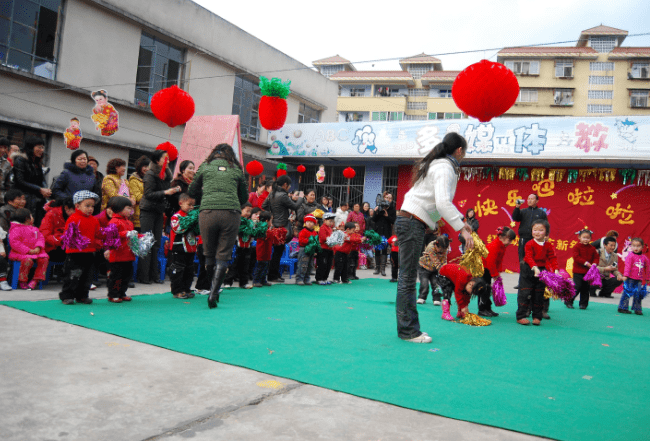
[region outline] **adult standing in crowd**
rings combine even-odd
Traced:
[[[207,272],[212,275],[212,282],[208,302],[209,309],[216,308],[219,300],[219,294],[239,231],[241,212],[241,205],[247,202],[248,198],[247,187],[242,168],[231,146],[223,143],[216,146],[205,161],[199,168],[194,180],[189,189],[190,196],[200,203],[199,223],[201,235],[203,241]]]
[[[26,208],[31,211],[34,219],[34,226],[39,226],[45,214],[44,206],[47,198],[51,197],[52,191],[45,186],[42,162],[44,151],[44,141],[41,137],[29,136],[24,140],[23,154],[16,156],[14,162],[14,187],[24,192],[26,197]]]
[[[169,203],[168,217],[170,218],[180,209],[179,202],[179,196],[183,193],[187,193],[196,173],[195,164],[189,160],[183,160],[179,166],[179,172],[170,185],[172,188],[177,187],[181,188],[180,192],[174,194],[168,197]]]
[[[128,181],[129,189],[131,196],[135,202],[134,207],[134,213],[132,216],[132,221],[136,231],[141,231],[140,216],[140,204],[144,194],[144,177],[149,168],[150,160],[148,157],[144,155],[137,159],[134,165],[135,169],[134,173],[131,174]]]
[[[127,182],[123,177],[125,175],[127,166],[125,161],[119,157],[111,160],[107,163],[106,175],[103,180],[101,193],[102,199],[101,210],[105,210],[110,199],[115,196],[121,196],[130,198],[132,203],[134,202],[130,195]]]
[[[92,156],[88,156],[88,163],[93,169],[95,176],[95,186],[92,192],[101,197],[102,193],[102,188],[104,176],[101,172],[98,171],[99,165],[100,165],[98,160]],[[94,209],[93,214],[94,216],[98,215],[101,211],[101,203],[96,203]]]
[[[330,207],[329,204],[329,200],[326,194],[321,198],[321,203],[319,207],[323,212],[324,213],[328,213],[332,212]]]
[[[365,231],[366,227],[365,216],[361,211],[361,207],[360,203],[353,203],[352,209],[349,213],[346,222],[354,222],[359,224],[359,234],[363,235]]]
[[[263,210],[270,211],[273,216],[273,228],[287,228],[287,233],[286,242],[290,241],[293,236],[293,231],[290,219],[290,211],[299,209],[303,202],[303,198],[299,198],[295,201],[289,196],[288,192],[292,184],[291,178],[286,175],[278,177],[274,184],[272,191],[263,204]],[[280,275],[280,261],[286,245],[274,245],[273,252],[268,271],[268,282],[284,282],[284,280]]]
[[[393,225],[396,221],[396,211],[391,192],[386,191],[383,195],[384,200],[376,207],[372,219],[374,223],[374,231],[387,239],[393,235]],[[381,273],[382,276],[386,276],[385,270],[388,256],[390,253],[390,247],[385,247],[384,249],[375,251],[375,263],[376,267],[374,273],[376,275]]]
[[[399,274],[396,300],[397,336],[406,341],[417,343],[430,343],[433,339],[420,330],[419,318],[416,303],[416,283],[418,264],[427,227],[434,230],[441,216],[455,231],[460,231],[465,239],[467,248],[473,248],[473,241],[470,226],[462,221],[462,215],[452,203],[455,193],[460,171],[460,163],[465,156],[467,148],[467,142],[462,136],[454,132],[450,132],[426,156],[415,165],[413,186],[406,194],[401,209],[398,213],[395,228],[400,249],[399,258]]]
[[[71,152],[70,162],[65,163],[63,167],[63,171],[56,180],[53,187],[52,192],[55,199],[71,198],[77,191],[86,190],[92,192],[95,188],[95,174],[93,168],[88,163],[88,156],[86,151],[79,149]]]
[[[320,205],[316,201],[316,193],[315,189],[309,189],[304,192],[304,201],[298,209],[296,215],[296,219],[295,226],[299,229],[297,230],[302,230],[304,223],[304,219],[306,215],[312,214],[315,210],[320,209]]]
[[[272,189],[272,180],[268,180],[264,181],[260,180],[257,187],[256,191],[249,194],[248,200],[254,208],[261,208],[264,201],[270,193]]]
[[[138,260],[138,279],[142,284],[164,283],[161,279],[160,270],[158,266],[158,254],[162,238],[164,215],[168,203],[167,198],[179,192],[182,188],[178,187],[169,188],[172,177],[172,173],[165,163],[167,152],[160,150],[155,150],[151,155],[149,170],[145,173],[143,181],[144,195],[140,202],[140,227],[142,233],[152,232],[155,239],[151,252],[144,258]]]
[[[367,222],[367,220],[370,215],[370,208],[371,210],[370,203],[368,202],[363,202],[362,209],[361,207],[361,212],[364,216],[364,218]]]
[[[12,166],[8,158],[9,154],[9,150],[11,145],[10,141],[6,138],[0,138],[0,203],[4,203],[4,198],[5,192],[9,190],[8,186],[8,179],[11,174]]]

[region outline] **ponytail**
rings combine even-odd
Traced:
[[[288,183],[289,184],[293,183],[290,177],[286,175],[283,175],[279,177],[273,182],[272,189],[272,190],[268,198],[271,200],[273,200],[275,196],[276,191],[284,185]]]
[[[498,227],[496,231],[499,237],[504,237],[511,240],[515,240],[516,236],[516,233],[510,228],[506,226],[502,226],[504,227]]]
[[[432,161],[451,155],[460,147],[464,152],[467,148],[467,142],[463,136],[455,132],[451,132],[446,134],[441,143],[437,144],[427,155],[415,164],[415,172],[413,175],[413,183],[414,183],[426,177],[430,165]]]

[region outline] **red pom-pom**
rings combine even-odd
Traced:
[[[288,109],[286,100],[282,98],[269,96],[262,96],[259,105],[259,120],[262,126],[263,127],[268,130],[277,130],[283,127],[286,120]]]
[[[302,164],[297,167],[297,171],[300,173],[304,173],[306,171],[306,167]]]
[[[178,157],[178,151],[176,147],[171,143],[169,142],[164,142],[166,143],[159,144],[156,149],[157,150],[162,150],[166,152],[167,152],[169,160],[171,161],[175,161]]]
[[[345,178],[349,179],[353,179],[356,175],[356,173],[354,169],[350,167],[348,167],[343,170],[343,174]]]
[[[260,175],[263,171],[263,166],[259,161],[255,160],[250,162],[246,165],[246,170],[248,174],[254,177]]]
[[[279,177],[287,174],[287,171],[283,169],[278,169],[276,173],[276,177]]]
[[[193,98],[186,92],[174,85],[173,86],[163,89],[153,95],[150,106],[153,113],[156,118],[165,123],[170,127],[175,127],[188,121],[194,115],[195,109],[195,104]]]
[[[457,106],[466,114],[476,118],[482,122],[488,122],[493,118],[506,112],[516,101],[519,94],[519,85],[516,77],[513,72],[503,65],[485,60],[471,65],[457,75],[452,87],[452,96]]]

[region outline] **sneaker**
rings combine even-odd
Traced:
[[[227,289],[231,288],[232,286],[232,284],[224,284],[223,283],[222,288]]]
[[[66,299],[61,302],[65,305],[73,305],[75,303],[73,299]]]
[[[435,306],[439,306],[441,305],[441,301],[435,300],[433,302],[434,307]]]
[[[334,280],[330,283],[334,284],[338,284],[342,282],[339,280]]]
[[[129,282],[128,284],[128,288],[135,288],[135,283],[133,282]]]
[[[549,314],[545,312],[542,313],[543,319],[548,320],[552,319],[551,318]]]
[[[635,311],[635,314],[638,315],[643,315],[643,312],[641,311],[637,311],[639,310]]]
[[[128,302],[132,301],[132,297],[128,296],[125,296],[121,297],[121,299],[123,302]]]
[[[418,299],[417,300],[417,304],[424,304],[425,302],[425,300],[420,298]]]
[[[572,303],[565,303],[566,307],[570,309],[574,309],[574,307]]]
[[[297,281],[295,284],[299,286],[304,286],[305,284],[305,283],[301,281]]]
[[[494,316],[491,311],[485,311],[479,310],[478,313],[479,316],[484,317],[492,317]]]
[[[321,281],[317,283],[320,284],[318,285],[325,286],[329,284],[325,281]]]
[[[430,343],[432,342],[432,338],[428,335],[424,333],[423,332],[420,336],[410,339],[405,339],[404,341],[408,342],[417,343]]]
[[[109,296],[108,300],[109,302],[116,303],[121,303],[122,301],[122,299],[120,298],[110,298]]]
[[[631,314],[631,311],[630,311],[626,309],[624,309],[618,308],[618,312],[620,313],[627,314]]]
[[[178,293],[173,295],[174,298],[177,299],[186,299],[188,298],[186,294],[183,291],[182,293]]]
[[[536,318],[534,318],[532,323],[534,324],[532,325],[539,326],[541,324],[541,320]]]
[[[252,287],[259,288],[263,287],[264,286],[260,283],[256,283],[252,285],[254,286]]]
[[[304,285],[307,286],[312,285],[312,282],[304,282]]]
[[[90,289],[90,290],[94,290],[98,287],[94,284],[91,284]]]
[[[89,298],[84,298],[82,299],[78,299],[77,298],[76,303],[87,304],[92,304],[93,302],[93,300]]]
[[[530,323],[530,321],[528,319],[525,318],[517,320],[517,323],[523,325],[529,325]]]
[[[12,289],[11,285],[5,280],[1,282],[0,283],[0,290],[5,291],[11,291]]]
[[[347,281],[343,281],[340,283],[345,284],[351,284],[352,282],[348,280]]]
[[[246,285],[242,286],[240,286],[240,288],[245,289],[251,289],[253,288],[253,284],[251,283],[247,283]]]
[[[210,290],[198,290],[197,293],[201,295],[208,295],[210,294]]]

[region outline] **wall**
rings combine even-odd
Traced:
[[[404,112],[406,109],[406,97],[339,97],[336,109],[340,112],[343,111],[393,111]]]

